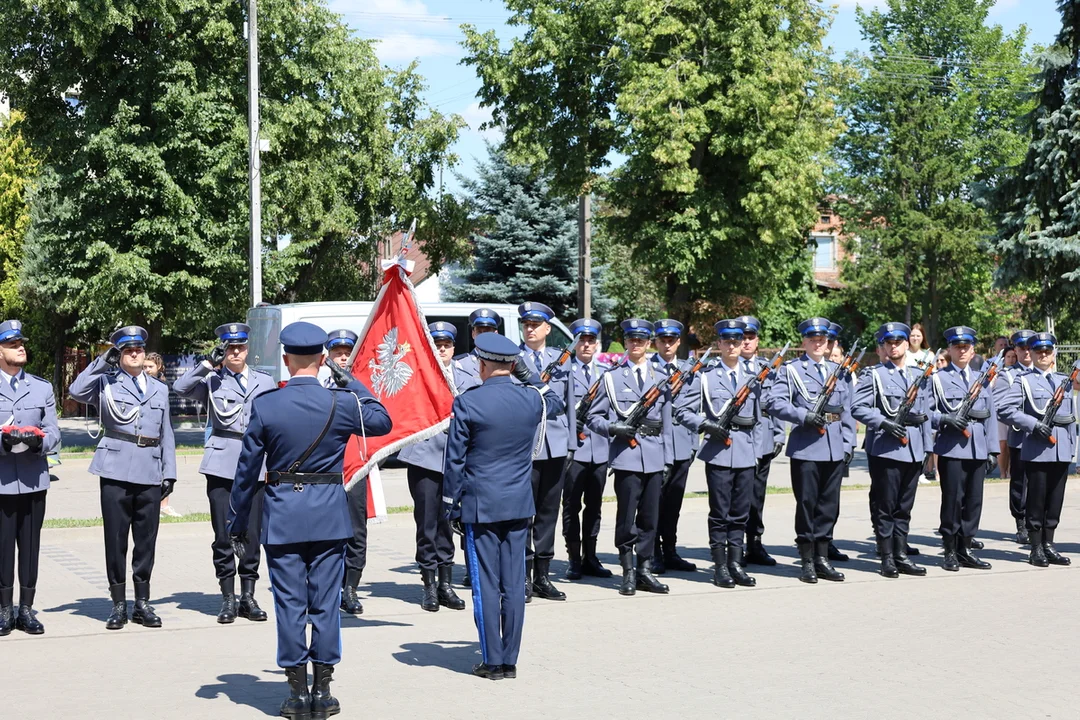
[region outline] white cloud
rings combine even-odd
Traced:
[[[462,117],[469,126],[471,132],[475,133],[482,138],[495,142],[501,140],[503,136],[503,131],[498,128],[479,129],[482,124],[490,121],[492,117],[490,109],[481,107],[479,102],[473,102],[460,113]]]
[[[376,51],[381,61],[387,64],[405,64],[417,58],[434,57],[459,57],[462,51],[457,42],[460,31],[449,17],[431,14],[422,0],[331,0],[330,9],[342,15],[345,21],[360,37],[376,41]]]
[[[831,2],[824,2],[825,5],[837,5],[841,8],[853,8],[857,6],[867,9],[874,7],[881,7],[886,5],[886,0],[831,0]]]
[[[460,47],[454,43],[433,38],[419,36],[404,32],[377,37],[375,48],[375,52],[383,63],[390,65],[410,62],[416,58],[442,56],[460,57],[462,51]]]

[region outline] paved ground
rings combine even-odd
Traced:
[[[920,488],[911,538],[928,553],[929,577],[886,580],[875,573],[865,491],[844,492],[837,544],[854,554],[845,584],[802,585],[796,578],[792,540],[793,499],[789,494],[768,497],[766,541],[781,561],[777,568],[757,574],[758,588],[723,590],[711,586],[708,572],[669,577],[671,596],[620,597],[613,581],[559,583],[570,595],[567,603],[536,601],[529,605],[518,680],[493,683],[467,675],[479,652],[471,611],[426,613],[419,608],[420,580],[414,568],[411,516],[397,515],[371,530],[364,617],[344,619],[344,658],[334,687],[346,710],[340,717],[532,718],[550,711],[560,717],[949,718],[1077,717],[1071,680],[1080,670],[1080,617],[1075,611],[1080,575],[1076,568],[1032,569],[1010,537],[1006,485],[987,486],[983,533],[993,570],[946,573],[937,566],[934,533],[939,498],[937,487]],[[108,606],[100,528],[44,531],[38,606],[48,634],[38,638],[16,633],[0,640],[4,671],[4,718],[259,718],[274,715],[287,687],[274,662],[274,623],[218,626],[213,619],[218,605],[206,523],[162,525],[152,593],[165,628],[105,631]],[[686,557],[706,563],[706,501],[694,498],[686,502],[680,530]],[[64,513],[91,500],[66,462],[50,502]],[[1058,547],[1080,559],[1080,495],[1069,492]],[[611,567],[617,562],[611,544],[614,505],[605,505],[602,557]],[[176,501],[191,510],[201,509],[195,482]],[[258,593],[265,607],[272,605],[264,579]],[[565,570],[560,546],[554,569]]]

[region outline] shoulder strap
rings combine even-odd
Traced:
[[[324,438],[332,423],[336,413],[337,392],[331,391],[332,403],[330,413],[325,424],[317,437],[312,444],[308,447],[297,461],[290,467],[289,472],[294,473],[299,472],[299,468],[307,459]]]

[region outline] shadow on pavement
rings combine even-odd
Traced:
[[[178,593],[156,600],[157,605],[175,604],[179,610],[191,610],[209,616],[217,616],[222,604],[222,597],[220,593],[213,594],[192,591]]]
[[[392,621],[369,619],[352,615],[341,611],[340,616],[341,628],[360,628],[385,626],[404,627],[412,627],[411,623],[396,622]]]
[[[50,608],[41,609],[43,613],[67,612],[71,614],[105,622],[112,611],[112,604],[107,595],[102,597],[82,598],[70,603]]]
[[[226,674],[218,676],[219,683],[201,686],[196,693],[196,697],[213,700],[223,695],[227,697],[236,705],[245,705],[264,712],[270,716],[278,716],[281,703],[288,695],[288,687],[283,681],[263,681],[252,675],[244,674]]]
[[[402,651],[393,654],[394,658],[403,664],[418,667],[438,667],[462,674],[471,674],[473,664],[481,661],[479,642],[455,641],[436,641],[428,643],[407,643],[401,646]]]

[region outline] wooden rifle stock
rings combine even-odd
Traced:
[[[928,362],[925,367],[918,381],[911,384],[905,395],[905,399],[901,407],[896,414],[896,421],[903,426],[917,397],[920,387],[932,374],[936,366],[936,362]],[[904,446],[908,446],[909,442],[906,435],[898,441]]]
[[[763,366],[757,374],[738,389],[734,398],[725,411],[720,420],[721,426],[727,429],[730,425],[732,419],[744,405],[751,391],[757,386],[763,383],[770,373],[779,368],[783,361],[783,357],[788,349],[788,345],[784,346],[767,365]],[[724,441],[725,447],[730,447],[732,442],[729,435]]]
[[[576,411],[576,421],[580,422],[584,422],[590,408],[598,393],[602,380],[598,378],[589,389],[579,402]],[[577,434],[580,441],[585,441],[586,435],[583,431]]]
[[[1051,404],[1046,409],[1044,413],[1043,422],[1052,426],[1052,422],[1063,401],[1066,388],[1071,388],[1072,384],[1076,382],[1078,375],[1080,375],[1080,367],[1075,367],[1068,379],[1058,386],[1051,400]],[[1052,445],[1057,445],[1056,438],[1051,434],[1047,441]]]
[[[858,347],[858,341],[856,340],[843,360],[831,374],[827,379],[816,403],[814,409],[815,414],[820,414],[828,399],[832,394],[841,376],[859,361],[855,360],[854,355]],[[825,426],[818,428],[819,435],[823,436],[827,433]]]

